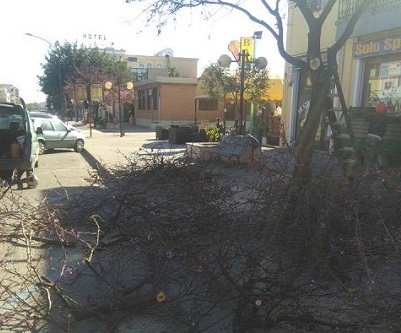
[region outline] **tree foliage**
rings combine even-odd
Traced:
[[[112,95],[117,95],[118,87],[119,82],[127,82],[131,81],[131,75],[126,62],[97,48],[88,48],[80,47],[75,43],[73,44],[66,42],[62,45],[56,42],[54,49],[51,49],[46,57],[46,62],[41,65],[44,70],[44,75],[38,78],[43,92],[49,96],[48,103],[53,103],[55,109],[60,109],[63,104],[63,98],[66,105],[73,98],[74,84],[84,84],[88,86],[94,83],[103,84],[109,80],[112,84],[112,90],[104,96],[110,104],[112,100]],[[124,84],[120,84],[120,97],[123,102],[132,100],[130,91],[126,89]],[[60,90],[59,73],[61,81],[61,94]]]
[[[182,77],[182,73],[179,71],[177,67],[171,67],[169,70],[169,74],[168,72],[169,77]]]
[[[338,0],[328,0],[323,8],[316,12],[315,1],[299,0],[286,1],[276,0],[244,1],[239,2],[235,0],[158,0],[154,1],[132,0],[125,0],[129,3],[146,3],[145,12],[149,22],[156,22],[157,28],[162,31],[163,26],[170,20],[177,19],[178,13],[188,9],[199,8],[206,19],[212,19],[213,14],[208,9],[213,7],[219,10],[238,11],[267,30],[276,39],[278,51],[285,61],[302,70],[311,74],[312,88],[310,107],[304,128],[297,143],[298,147],[296,160],[295,175],[302,181],[308,181],[310,174],[310,169],[315,137],[322,114],[325,109],[325,102],[329,89],[331,76],[337,69],[336,55],[350,36],[359,18],[372,1],[364,0],[356,2],[354,14],[349,20],[343,33],[327,50],[328,60],[327,64],[323,65],[321,45],[323,26]],[[291,6],[296,6],[304,18],[309,30],[305,39],[306,57],[301,59],[287,52],[285,46],[285,36],[284,21],[286,5]],[[318,64],[317,68],[311,64]]]
[[[241,82],[240,78],[241,74],[241,70],[237,69],[233,71],[229,71],[218,64],[212,64],[204,70],[200,79],[210,97],[218,99],[229,99],[234,100],[237,109],[238,107],[241,89]],[[253,68],[244,70],[244,94],[257,104],[261,102],[263,97],[268,90],[269,71],[265,69],[261,70]]]

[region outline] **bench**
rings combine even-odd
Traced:
[[[391,154],[401,154],[401,123],[389,122],[384,136],[383,137],[382,145],[385,152]],[[351,125],[353,130],[355,143],[354,144],[356,150],[362,150],[365,148],[368,134],[368,130],[369,124],[366,120],[362,119],[356,119],[351,121]]]
[[[187,149],[187,156],[203,160],[217,159],[230,162],[234,159],[239,163],[249,163],[255,160],[259,160],[261,155],[261,148],[257,139],[249,135],[237,135],[233,136],[223,136],[218,143],[186,143]]]
[[[353,132],[355,141],[354,142],[354,146],[357,151],[363,151],[366,146],[369,124],[367,120],[370,115],[375,115],[375,107],[350,107],[351,125]],[[387,128],[384,136],[383,137],[382,145],[383,149],[386,154],[392,154],[401,155],[401,118],[390,114],[386,116],[387,118]]]

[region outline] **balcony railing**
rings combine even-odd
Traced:
[[[352,17],[356,10],[356,9],[363,0],[339,0],[339,13],[338,17],[339,21],[348,20]],[[376,13],[393,7],[400,6],[401,4],[400,0],[372,0],[371,4],[368,8],[365,13],[370,14]]]

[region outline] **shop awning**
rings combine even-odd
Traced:
[[[269,86],[264,95],[262,99],[266,101],[281,101],[283,98],[283,79],[281,79],[278,75],[269,73],[269,80],[268,82]]]

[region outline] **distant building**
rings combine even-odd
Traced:
[[[20,102],[19,90],[14,86],[10,84],[0,84],[0,101],[3,102],[19,104]]]
[[[198,73],[198,59],[194,58],[173,57],[173,49],[167,48],[158,52],[154,56],[138,55],[132,55],[126,54],[124,50],[116,50],[112,48],[106,48],[105,52],[114,56],[119,57],[127,61],[127,64],[132,74],[132,81],[134,84],[134,111],[131,120],[134,124],[155,128],[156,126],[183,125],[193,125],[197,122],[206,121],[215,122],[216,117],[222,116],[223,112],[223,108],[222,104],[218,109],[209,110],[198,115],[197,120],[195,114],[197,106],[196,92],[198,84],[197,71]],[[118,112],[114,107],[113,115],[118,117]]]

